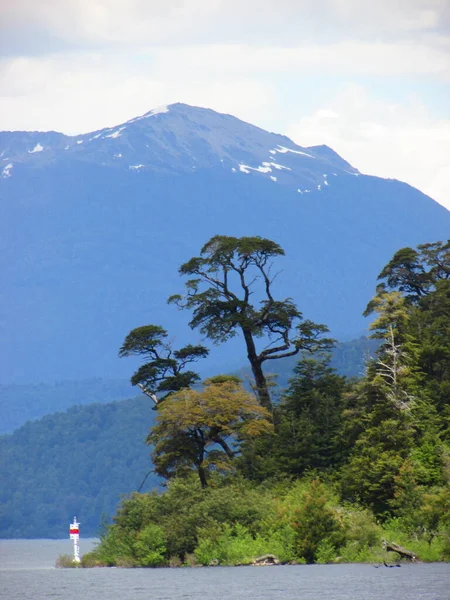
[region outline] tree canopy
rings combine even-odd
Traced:
[[[173,392],[192,385],[200,380],[200,376],[192,370],[185,370],[187,365],[207,356],[209,352],[207,348],[201,345],[188,345],[175,351],[167,340],[168,334],[166,330],[159,326],[153,325],[147,325],[133,329],[127,336],[119,352],[119,356],[123,357],[135,355],[142,356],[147,360],[132,376],[131,383],[137,386],[157,404],[162,400],[155,395],[159,392]]]
[[[193,316],[189,326],[196,328],[215,343],[222,343],[238,334],[242,334],[255,382],[255,389],[261,405],[270,408],[271,400],[266,378],[262,368],[263,362],[296,355],[302,350],[314,350],[332,346],[332,340],[320,337],[329,330],[325,326],[305,319],[291,297],[280,300],[274,297],[273,286],[276,275],[273,271],[272,260],[284,255],[284,250],[273,241],[259,237],[233,237],[217,235],[210,239],[202,248],[199,256],[191,258],[179,268],[180,275],[191,277],[185,282],[186,295],[172,295],[168,301],[193,312]],[[257,338],[262,338],[262,348],[257,348]]]
[[[269,413],[259,405],[254,396],[245,390],[236,378],[220,377],[205,381],[203,390],[184,389],[170,395],[159,410],[155,425],[147,438],[147,442],[154,445],[152,456],[157,473],[168,478],[194,468],[197,472],[203,487],[207,487],[207,472],[212,469],[217,470],[229,470],[242,442],[273,430]]]

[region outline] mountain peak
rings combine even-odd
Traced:
[[[170,174],[192,173],[206,169],[219,169],[239,177],[248,176],[263,178],[270,185],[276,184],[289,187],[295,192],[306,193],[316,190],[322,191],[329,185],[333,176],[355,174],[359,172],[333,151],[325,146],[301,147],[285,136],[269,132],[230,115],[220,113],[211,109],[177,103],[154,108],[119,125],[76,136],[68,136],[52,132],[22,132],[0,133],[0,158],[3,162],[0,166],[0,174],[6,179],[19,176],[21,167],[42,168],[49,164],[74,160],[96,165],[101,168],[110,168],[128,171],[135,174],[153,173]]]

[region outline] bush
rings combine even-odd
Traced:
[[[56,568],[76,568],[81,566],[80,563],[74,561],[73,557],[70,555],[65,554],[59,556],[56,561]]]
[[[160,526],[153,524],[149,524],[139,532],[137,538],[132,547],[133,551],[133,555],[138,566],[153,567],[162,566],[165,562],[165,558],[166,546],[164,532]]]
[[[317,480],[313,480],[310,484],[308,489],[304,492],[302,500],[302,506],[295,512],[293,524],[295,532],[295,538],[294,545],[296,554],[298,558],[304,558],[308,564],[316,561],[317,557],[317,552],[321,543],[327,541],[329,545],[336,547],[342,539],[341,531],[341,527],[337,518],[337,513],[328,504],[330,498],[324,485]]]

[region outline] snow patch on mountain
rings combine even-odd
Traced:
[[[123,126],[119,128],[112,133],[108,135],[103,136],[103,139],[108,138],[113,138],[113,139],[117,138],[121,136],[121,131],[122,131],[127,128],[124,126]]]
[[[272,169],[268,166],[264,166],[252,167],[247,165],[241,164],[239,166],[240,171],[249,175],[250,171],[254,171],[263,173],[267,173],[272,171]]]
[[[162,114],[169,112],[169,106],[165,105],[161,105],[161,106],[155,108],[141,116],[137,117],[134,118],[126,122],[129,123],[134,123],[134,122],[149,118],[157,115]]]
[[[38,142],[33,149],[28,151],[31,154],[38,152],[40,152],[44,149],[42,145]]]
[[[315,159],[316,157],[308,153],[301,151],[293,149],[288,148],[284,146],[278,145],[277,147],[269,151],[271,154],[282,153],[280,154],[292,153],[305,156],[310,158]]]
[[[289,167],[284,166],[277,163],[271,162],[272,163],[268,163],[276,169],[279,170],[286,170],[290,171],[293,170]],[[263,164],[265,164],[264,162]]]
[[[239,170],[244,173],[248,174],[252,171],[263,173],[267,173],[272,172],[273,168],[280,170],[286,170],[291,171],[291,167],[286,167],[277,163],[271,162],[263,162],[260,166],[256,167],[252,167],[248,165],[242,164],[239,165]]]
[[[13,165],[14,164],[10,163],[3,168],[2,172],[2,176],[3,178],[7,178],[11,176],[11,170],[13,169]]]

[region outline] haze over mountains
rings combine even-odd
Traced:
[[[166,298],[184,287],[177,273],[178,266],[199,251],[211,235],[259,235],[273,239],[285,249],[286,257],[277,263],[276,295],[295,299],[305,316],[328,325],[336,337],[352,337],[362,332],[367,324],[361,315],[374,290],[379,271],[399,247],[449,238],[450,212],[414,188],[397,181],[365,176],[326,146],[300,147],[285,136],[270,133],[234,118],[209,110],[177,104],[157,109],[118,126],[74,137],[52,132],[0,132],[0,267],[2,274],[0,305],[0,381],[23,383],[69,379],[128,376],[132,369],[130,362],[117,360],[117,351],[129,329],[145,323],[161,324],[178,342],[199,341],[199,334],[186,327],[189,317],[166,305]],[[211,362],[228,371],[245,362],[239,344],[230,344],[213,353]]]

